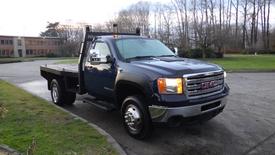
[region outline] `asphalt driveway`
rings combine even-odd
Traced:
[[[275,73],[229,73],[227,81],[231,89],[231,93],[228,98],[228,104],[223,113],[207,123],[194,125],[187,125],[175,128],[164,127],[156,126],[153,137],[146,141],[139,141],[132,138],[127,135],[123,128],[119,113],[117,112],[111,112],[107,113],[96,108],[91,105],[78,101],[71,107],[64,108],[78,115],[99,126],[113,136],[130,155],[158,155],[163,154],[167,155],[208,154],[275,154]],[[18,63],[0,65],[0,78],[8,81],[30,92],[50,101],[50,94],[47,88],[46,81],[40,77],[39,66],[45,64],[54,63],[55,60],[48,61],[38,61]]]

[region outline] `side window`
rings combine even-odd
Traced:
[[[97,42],[94,49],[97,50],[98,50],[100,58],[102,56],[103,57],[107,57],[105,56],[110,55],[110,51],[108,45],[106,43],[102,42]]]
[[[93,62],[106,62],[106,56],[109,55],[110,55],[110,51],[108,45],[106,43],[102,42],[96,42],[95,47],[94,45],[94,49],[91,48],[89,51],[89,61],[91,62],[95,61]]]

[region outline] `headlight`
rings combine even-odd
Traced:
[[[183,92],[183,79],[181,78],[159,78],[157,81],[158,86],[158,90],[160,94],[182,94]]]
[[[224,78],[226,78],[227,74],[224,70]]]

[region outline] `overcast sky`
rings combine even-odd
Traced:
[[[72,23],[83,22],[92,24],[97,23],[102,23],[114,17],[119,10],[126,8],[131,4],[135,3],[139,0],[4,0],[1,1],[0,24],[0,35],[38,36],[41,31],[44,31],[48,21],[53,22],[58,21],[64,23]],[[274,15],[275,13],[274,6],[271,10],[271,22],[274,23],[275,21]],[[146,1],[166,3],[171,1],[170,0],[148,0]]]
[[[63,22],[84,22],[93,24],[94,23],[101,23],[106,21],[109,19],[114,17],[117,12],[121,9],[125,8],[131,4],[136,3],[138,0],[4,0],[1,1],[0,24],[0,35],[9,35],[32,36],[38,36],[41,31],[45,30],[46,24],[47,26],[47,21],[52,22],[58,21]],[[148,0],[154,2],[168,2],[171,0]]]

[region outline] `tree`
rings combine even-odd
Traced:
[[[266,35],[267,39],[266,48],[270,48],[270,29],[269,31],[270,24],[269,22],[270,18],[270,12],[271,0],[268,0],[268,7],[267,20],[267,24]]]
[[[69,25],[63,25],[58,22],[51,23],[49,22],[47,27],[47,30],[43,32],[41,32],[40,36],[45,37],[56,37],[60,39],[60,43],[61,43],[60,47],[58,50],[58,55],[61,56],[72,56],[77,55],[79,47],[81,40],[83,37],[83,30],[85,23],[79,23],[79,24],[75,26]]]
[[[149,29],[150,23],[149,24],[150,7],[150,3],[148,2],[140,1],[135,4],[131,5],[129,8],[119,11],[118,16],[113,20],[111,21],[118,24],[118,30],[121,32],[135,32],[136,28],[138,27],[140,28],[143,35],[145,35],[149,36],[149,32],[150,28]]]
[[[59,22],[56,22],[52,23],[48,22],[48,24],[46,28],[47,30],[45,31],[40,33],[40,36],[45,37],[59,37],[58,34],[58,29],[57,31],[59,24]]]
[[[243,19],[243,24],[242,28],[243,26],[242,35],[242,48],[245,49],[246,49],[247,34],[247,28],[246,30],[247,24],[246,26],[247,20],[247,14],[248,0],[244,0],[243,11],[244,12]]]

